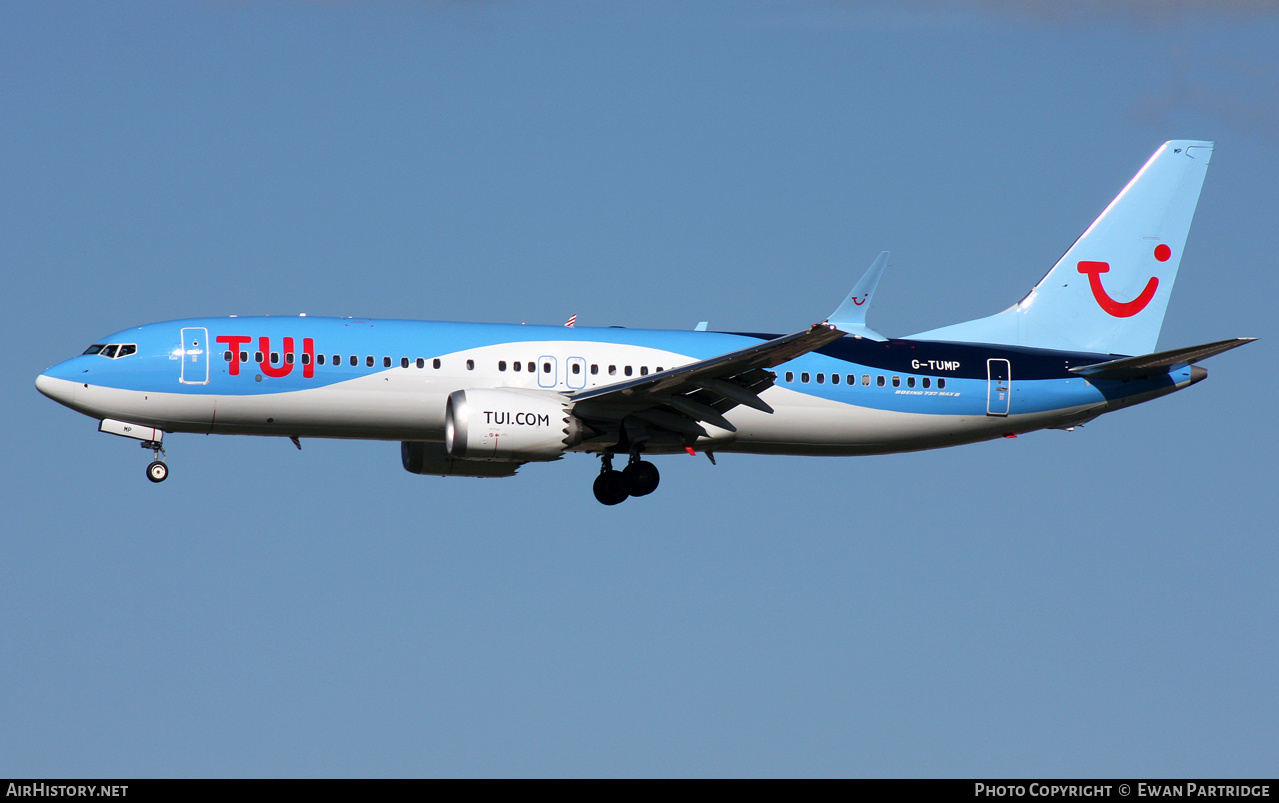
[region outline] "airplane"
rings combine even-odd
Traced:
[[[370,439],[400,442],[402,468],[419,475],[506,478],[528,463],[555,461],[569,452],[593,453],[602,461],[592,489],[599,502],[609,506],[654,492],[661,476],[646,456],[703,452],[714,462],[716,454],[869,455],[939,448],[1051,429],[1072,430],[1096,417],[1184,389],[1208,375],[1196,362],[1254,340],[1241,338],[1154,352],[1214,143],[1184,140],[1165,143],[1026,296],[1003,312],[898,339],[885,337],[866,326],[866,311],[889,256],[884,252],[827,320],[787,335],[696,330],[680,331],[289,316],[197,318],[144,325],[114,333],[40,374],[35,385],[45,396],[99,421],[99,431],[138,440],[153,455],[145,474],[157,484],[168,477],[163,438],[170,433],[232,434],[302,438]],[[615,455],[627,456],[624,469],[613,468]]]

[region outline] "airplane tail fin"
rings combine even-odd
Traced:
[[[1139,355],[1154,352],[1214,143],[1203,141],[1169,141],[1162,146],[1038,284],[1018,304],[998,314],[914,335],[910,339],[988,343],[1101,353]]]

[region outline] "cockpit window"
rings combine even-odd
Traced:
[[[94,344],[87,349],[84,353],[86,355],[95,355],[102,356],[109,359],[116,359],[137,353],[137,344]]]

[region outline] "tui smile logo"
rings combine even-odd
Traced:
[[[863,294],[859,301],[858,297],[855,296],[849,297],[856,306],[862,306],[866,301],[869,294]]]
[[[1159,283],[1158,277],[1151,277],[1142,291],[1135,299],[1125,302],[1114,300],[1106,291],[1101,280],[1101,274],[1109,272],[1110,266],[1108,262],[1080,261],[1078,265],[1078,272],[1088,275],[1090,288],[1095,299],[1104,311],[1114,317],[1124,318],[1133,316],[1139,313],[1149,304],[1155,293]],[[1161,244],[1154,249],[1154,257],[1161,262],[1167,261],[1171,255],[1171,250],[1167,245]]]

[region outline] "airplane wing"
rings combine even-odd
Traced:
[[[732,432],[737,430],[722,414],[741,404],[771,414],[773,409],[758,396],[773,384],[776,376],[768,369],[840,339],[845,333],[828,324],[817,324],[806,330],[774,339],[737,351],[652,374],[569,394],[575,415],[587,422],[616,427],[630,415],[650,427],[692,437],[708,435],[702,421]]]

